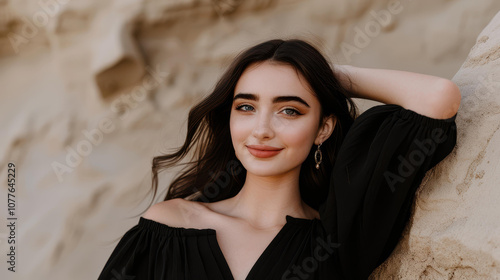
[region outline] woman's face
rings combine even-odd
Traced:
[[[314,96],[305,79],[289,65],[262,62],[248,66],[236,84],[230,118],[230,131],[236,156],[248,172],[261,176],[280,175],[299,167],[306,159],[313,144],[319,144],[328,138],[333,130],[333,122],[331,117],[322,128],[318,128],[320,116],[320,105],[318,99]],[[265,148],[278,150],[280,151],[261,151]]]

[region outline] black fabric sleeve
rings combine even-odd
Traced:
[[[321,220],[326,231],[333,236],[340,245],[338,249],[339,265],[346,279],[366,279],[376,267],[382,263],[393,251],[409,218],[414,195],[427,171],[436,165],[452,151],[456,143],[456,115],[448,119],[434,119],[393,104],[372,107],[358,117],[348,132],[338,154],[331,176],[328,196],[325,203],[319,209]]]
[[[151,242],[150,237],[151,233],[145,231],[138,226],[140,225],[136,225],[125,233],[116,246],[99,275],[98,280],[123,279],[148,279],[150,278],[148,263],[149,259],[155,256],[147,256],[151,254],[150,250]]]
[[[215,231],[211,229],[190,229],[171,227],[152,220],[140,217],[138,224],[129,229],[123,236],[116,246],[100,273],[98,280],[129,280],[186,279],[210,280],[215,279],[230,279],[230,273],[225,263],[220,261],[223,257],[216,240]]]

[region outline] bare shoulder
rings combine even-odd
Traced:
[[[157,203],[151,206],[141,217],[174,227],[193,227],[201,217],[205,207],[197,202],[187,200],[180,198],[177,198]]]

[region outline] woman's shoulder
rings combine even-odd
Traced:
[[[197,202],[188,200],[181,198],[172,199],[160,202],[153,205],[142,215],[143,218],[151,220],[173,227],[196,228],[202,218],[207,210],[205,206]]]

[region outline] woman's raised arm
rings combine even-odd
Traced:
[[[387,104],[396,104],[425,116],[437,119],[445,119],[453,117],[458,110],[461,99],[460,91],[457,85],[450,80],[436,76],[397,70],[365,68],[356,67],[349,65],[335,65],[334,69],[341,82],[349,91],[351,97],[374,100]],[[352,83],[352,87],[348,80],[345,75],[349,77]]]

